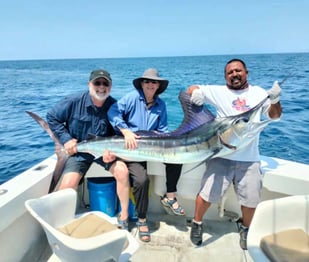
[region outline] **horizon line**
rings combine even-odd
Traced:
[[[213,56],[234,56],[255,55],[270,55],[291,54],[305,54],[309,53],[309,51],[291,51],[286,52],[275,52],[255,53],[246,53],[240,54],[242,53],[234,54],[211,54],[191,55],[182,55],[162,56],[142,56],[134,57],[136,56],[120,57],[92,57],[62,58],[45,58],[25,59],[6,59],[4,60],[0,59],[0,62],[29,61],[60,60],[80,60],[101,59],[131,59],[152,58],[162,58],[183,57],[192,57]]]

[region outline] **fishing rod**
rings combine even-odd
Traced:
[[[284,79],[279,82],[278,83],[280,87],[288,78],[289,78],[295,75],[293,73],[289,73]]]

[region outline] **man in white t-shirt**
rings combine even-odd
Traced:
[[[246,239],[248,230],[257,205],[260,201],[260,194],[262,186],[262,178],[260,170],[259,141],[259,134],[255,139],[245,147],[230,154],[223,157],[212,158],[207,161],[207,168],[202,180],[202,185],[199,193],[196,198],[194,218],[192,224],[190,238],[193,243],[200,246],[202,242],[203,226],[202,221],[204,215],[212,203],[217,203],[219,202],[231,183],[233,183],[241,207],[242,215],[242,223],[240,226],[240,245],[242,249],[247,249]],[[282,110],[280,103],[280,97],[281,89],[277,81],[275,81],[273,87],[267,91],[260,87],[250,85],[247,80],[248,72],[246,65],[241,59],[233,59],[228,61],[225,67],[225,75],[226,85],[194,85],[189,87],[187,91],[191,96],[191,102],[197,105],[201,105],[205,103],[213,105],[216,109],[217,113],[217,117],[225,117],[240,114],[251,109],[269,95],[269,100],[264,104],[261,111],[268,117],[274,119],[280,118]],[[260,118],[261,114],[256,117]]]

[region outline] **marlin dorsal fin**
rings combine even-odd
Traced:
[[[187,92],[183,91],[181,91],[179,95],[179,99],[181,103],[184,114],[184,116],[183,120],[181,124],[177,129],[170,133],[173,135],[182,135],[187,133],[198,127],[214,120],[214,115],[207,109],[202,106],[198,106],[194,104],[192,104],[190,100],[190,96]]]

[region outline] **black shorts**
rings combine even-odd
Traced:
[[[109,171],[110,167],[114,164],[113,163],[117,161],[119,159],[116,159],[113,161],[109,163],[105,163],[102,158],[102,157],[92,160],[75,160],[77,159],[73,156],[72,156],[70,157],[69,157],[65,165],[64,169],[62,173],[65,174],[69,172],[74,172],[78,173],[83,177],[84,177],[93,162],[95,162],[101,166],[107,171]]]

